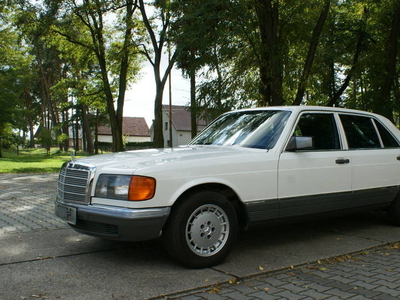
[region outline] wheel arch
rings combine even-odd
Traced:
[[[172,210],[181,203],[187,200],[190,196],[199,192],[208,191],[213,191],[219,193],[228,199],[234,208],[238,219],[239,227],[241,228],[245,228],[247,223],[247,219],[246,208],[240,198],[234,190],[230,187],[226,185],[219,183],[202,183],[192,187],[183,192],[177,199],[172,206]]]

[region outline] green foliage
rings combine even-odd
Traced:
[[[0,108],[0,125],[6,123],[16,128],[21,127],[25,124],[24,118],[23,103],[21,96],[28,87],[32,74],[30,66],[31,57],[27,53],[28,49],[22,45],[19,41],[18,35],[12,27],[4,23],[2,19],[0,19],[0,44],[2,45],[0,48]]]
[[[142,149],[153,148],[153,143],[151,142],[127,142],[126,145],[127,148],[133,148]]]
[[[134,42],[137,37],[132,34],[138,26],[137,16],[135,12],[137,5],[129,1],[94,1],[76,2],[62,1],[58,12],[64,17],[53,25],[52,30],[63,40],[57,44],[73,64],[72,74],[75,84],[72,91],[79,103],[99,109],[106,108],[109,117],[113,140],[114,151],[122,150],[123,146],[122,135],[122,119],[126,88],[138,73],[140,60],[139,52]],[[82,114],[82,123],[88,133],[86,114],[86,108]],[[78,51],[64,51],[72,46]]]
[[[58,136],[57,137],[57,143],[59,144],[64,142],[68,140],[69,138],[67,134],[64,133]]]
[[[13,143],[13,134],[11,125],[7,123],[2,123],[4,124],[0,124],[0,149],[7,148],[9,148]]]
[[[285,1],[265,0],[241,0],[233,1],[215,0],[190,2],[177,0],[178,10],[183,15],[177,23],[176,36],[177,44],[183,51],[178,62],[185,71],[193,67],[198,75],[196,79],[200,83],[197,92],[198,101],[205,107],[207,114],[218,113],[228,109],[254,105],[261,102],[260,94],[263,82],[269,85],[270,93],[280,94],[285,104],[291,104],[296,95],[313,32],[325,0],[306,1],[294,0]],[[368,110],[378,111],[385,106],[398,107],[396,100],[399,96],[397,84],[399,74],[398,69],[398,60],[399,32],[393,25],[394,19],[398,13],[399,2],[394,0],[384,1],[351,0],[347,1],[331,1],[330,10],[318,43],[310,74],[306,83],[306,92],[302,104],[345,106]],[[388,82],[388,68],[396,64],[396,78],[391,85],[390,101],[382,105],[382,91],[384,84]],[[388,46],[390,32],[397,35],[397,49]],[[391,64],[389,60],[390,49],[398,51],[391,56]],[[268,8],[271,14],[267,15]]]
[[[52,135],[52,131],[48,129],[44,128],[40,131],[39,141],[46,150],[47,148],[48,156],[50,153],[50,149],[54,142],[53,136]]]
[[[199,113],[211,119],[227,110],[265,104],[292,104],[298,90],[316,23],[326,0],[222,0],[126,1],[122,0],[80,1],[9,1],[0,10],[0,133],[4,144],[12,144],[12,130],[18,129],[33,136],[35,128],[39,126],[53,132],[59,143],[65,142],[71,123],[81,123],[90,136],[96,120],[106,117],[113,128],[114,137],[124,144],[120,127],[125,91],[139,75],[143,57],[151,58],[155,73],[158,106],[162,103],[162,92],[168,73],[162,74],[161,62],[168,42],[173,58],[185,76],[196,78],[196,104],[202,108]],[[319,38],[309,75],[305,83],[305,95],[301,104],[330,105],[342,106],[379,112],[389,117],[400,114],[399,68],[400,30],[396,22],[400,8],[399,0],[331,0],[328,16]],[[141,16],[146,10],[153,13],[147,20]]]
[[[153,142],[126,142],[125,145],[125,150],[137,150],[154,148],[154,146]],[[101,152],[111,152],[112,150],[112,144],[107,142],[100,142],[99,141],[98,146]]]
[[[236,108],[252,105],[258,98],[257,84],[254,84],[254,56],[248,55],[247,49],[244,41],[252,32],[247,25],[252,22],[253,16],[249,14],[245,8],[245,4],[239,1],[217,0],[188,2],[179,0],[174,2],[174,9],[182,15],[172,27],[177,49],[179,54],[177,64],[187,76],[195,76],[198,83],[197,92],[197,103],[200,107],[198,113],[211,119],[224,112]]]

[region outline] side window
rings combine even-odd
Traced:
[[[311,113],[306,113],[301,116],[295,129],[294,136],[306,136],[313,137],[314,146],[313,150],[336,150],[341,148],[336,124],[333,114]]]
[[[375,121],[375,123],[377,127],[381,138],[384,146],[386,148],[390,148],[399,147],[399,143],[381,123],[377,121]]]
[[[377,148],[381,148],[380,142],[372,120],[368,117],[349,115],[339,115],[344,128],[348,144],[350,149],[362,149]]]

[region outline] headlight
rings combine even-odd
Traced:
[[[156,183],[155,179],[150,177],[139,176],[121,175],[113,175],[104,174],[100,175],[96,186],[95,195],[96,197],[113,199],[120,200],[138,201],[147,200],[153,198],[155,193]]]

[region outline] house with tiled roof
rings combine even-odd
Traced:
[[[181,145],[185,145],[192,139],[191,134],[191,117],[189,107],[183,106],[171,105],[172,119],[172,124],[170,124],[170,105],[163,105],[163,111],[162,115],[163,119],[163,125],[164,147],[171,147],[170,134],[170,130],[172,130],[172,146],[175,147]],[[204,120],[200,118],[197,121],[197,127],[198,133],[205,128],[208,123]]]
[[[149,142],[151,139],[150,131],[144,117],[123,117],[122,132],[123,136],[125,136],[127,142]],[[111,143],[112,139],[111,128],[108,126],[98,126],[98,142],[104,142]]]

